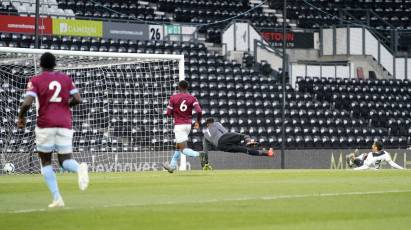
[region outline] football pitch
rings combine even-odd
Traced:
[[[311,229],[315,230],[328,229],[411,229],[411,170],[388,170],[360,172],[345,170],[216,170],[207,172],[197,171],[179,172],[172,174],[163,172],[115,173],[90,174],[91,185],[87,191],[79,192],[77,185],[77,178],[75,174],[57,174],[60,189],[66,204],[65,208],[52,210],[45,208],[52,200],[41,175],[13,175],[0,177],[0,229],[166,229],[265,229]]]

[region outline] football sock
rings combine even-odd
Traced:
[[[183,155],[184,154],[188,156],[194,157],[198,157],[200,155],[199,152],[193,150],[189,148],[185,148],[183,151]]]
[[[208,153],[204,152],[200,152],[200,162],[202,167],[204,167],[204,165],[208,164]]]
[[[73,159],[68,159],[63,162],[63,165],[62,165],[65,170],[72,172],[78,172],[79,165],[77,161]]]
[[[57,183],[56,176],[51,165],[48,165],[42,168],[42,173],[49,189],[52,194],[53,198],[53,200],[56,200],[60,198],[61,196],[59,192],[59,191]]]
[[[177,162],[180,158],[181,152],[178,150],[177,149],[174,153],[174,155],[173,155],[171,160],[170,165],[172,168],[176,168],[177,166]]]

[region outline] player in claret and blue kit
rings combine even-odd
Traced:
[[[196,113],[197,118],[195,123],[194,128],[199,129],[202,116],[202,111],[199,103],[196,97],[192,96],[188,91],[189,85],[187,81],[183,80],[178,83],[178,88],[179,92],[171,96],[167,108],[166,115],[174,117],[174,129],[176,144],[176,149],[169,164],[164,164],[163,166],[168,172],[173,173],[177,168],[177,162],[182,154],[193,157],[198,157],[200,153],[189,148],[187,148],[187,143],[189,134],[191,130],[192,116],[192,110],[194,109]]]
[[[42,168],[41,172],[52,195],[53,200],[49,208],[64,207],[64,202],[58,188],[56,177],[51,164],[52,154],[55,151],[58,155],[58,160],[60,164],[65,170],[78,173],[78,181],[80,190],[85,190],[89,182],[87,163],[78,164],[76,160],[72,159],[72,141],[73,137],[72,122],[72,113],[70,108],[80,103],[80,96],[79,91],[75,86],[70,77],[63,73],[54,70],[56,63],[56,59],[53,54],[46,52],[40,57],[40,65],[43,71],[39,75],[32,77],[28,83],[25,99],[19,111],[17,126],[24,129],[26,122],[26,114],[36,97],[39,103],[37,108],[38,110],[37,125],[35,129],[36,143],[36,148],[41,162]]]

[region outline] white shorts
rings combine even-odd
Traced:
[[[191,129],[191,125],[189,124],[184,124],[180,125],[175,125],[174,130],[175,135],[176,143],[182,143],[188,141],[188,137],[190,133]]]
[[[74,131],[72,129],[60,128],[42,128],[36,127],[35,129],[36,139],[36,143],[37,151],[46,153],[50,153],[54,151],[58,153],[63,154],[72,153],[72,145],[73,135]]]

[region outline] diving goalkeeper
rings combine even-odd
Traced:
[[[273,149],[271,148],[267,150],[265,149],[260,150],[253,148],[257,143],[249,137],[250,136],[234,132],[229,132],[221,123],[217,122],[212,118],[208,118],[206,121],[206,129],[203,130],[204,137],[203,138],[203,151],[200,155],[201,159],[201,164],[203,168],[208,166],[208,151],[212,149],[228,152],[238,152],[247,154],[255,156],[265,156],[272,157],[275,155]]]

